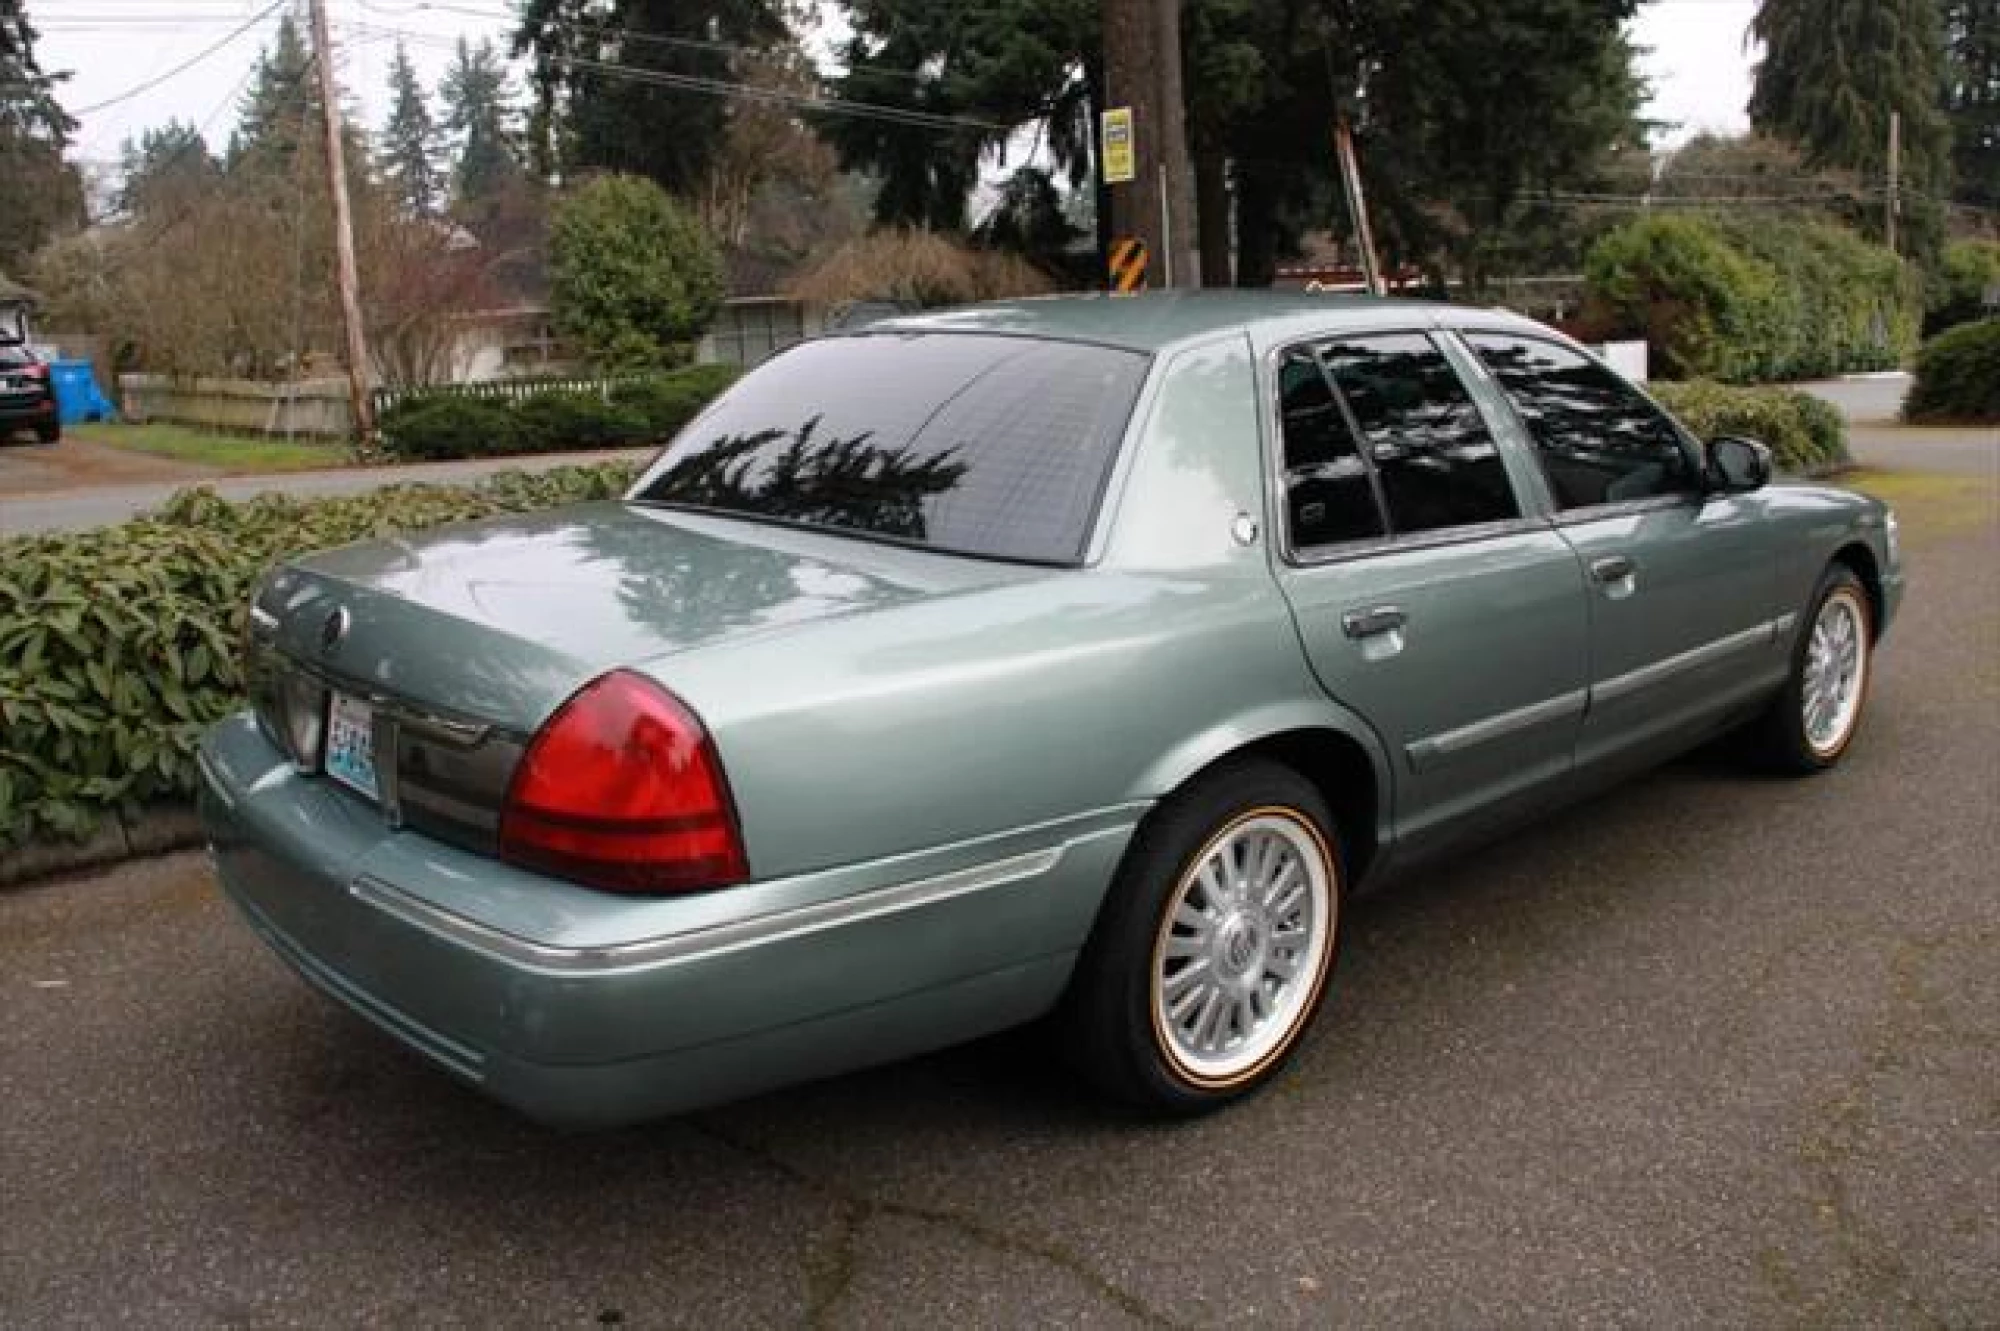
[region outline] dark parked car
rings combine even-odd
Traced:
[[[0,443],[17,433],[32,432],[42,443],[55,443],[60,439],[61,428],[53,381],[48,367],[24,344],[0,342]]]

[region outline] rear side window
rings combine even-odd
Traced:
[[[1316,357],[1304,349],[1293,349],[1281,360],[1279,372],[1286,500],[1293,547],[1307,549],[1384,535],[1383,520],[1368,468],[1363,460],[1352,427]]]
[[[1519,516],[1519,508],[1501,456],[1471,396],[1441,351],[1425,336],[1412,334],[1342,339],[1319,350],[1349,410],[1380,482],[1392,531],[1399,534],[1502,521]]]
[[[631,492],[635,501],[703,508],[914,543],[954,553],[1058,563],[1079,561],[1148,361],[1137,353],[1095,346],[976,334],[883,333],[812,341],[776,356],[743,379],[671,443]]]
[[[1689,492],[1698,488],[1697,474],[1672,423],[1629,385],[1582,354],[1542,339],[1467,333],[1466,340],[1501,385],[1532,436],[1558,505],[1566,510]]]

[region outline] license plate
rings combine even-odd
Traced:
[[[334,691],[330,699],[324,763],[327,774],[376,802],[380,797],[374,750],[373,708],[367,703]]]

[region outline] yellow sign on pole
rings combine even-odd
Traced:
[[[1136,237],[1116,239],[1110,247],[1108,268],[1111,288],[1114,292],[1128,294],[1145,289],[1149,252],[1144,241]]]
[[[1130,106],[1105,110],[1101,115],[1101,172],[1104,183],[1111,184],[1131,182],[1136,176],[1133,117]]]

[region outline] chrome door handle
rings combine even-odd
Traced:
[[[1404,628],[1408,618],[1401,607],[1385,605],[1343,613],[1341,622],[1344,633],[1350,638],[1361,639],[1389,633]]]
[[[1589,564],[1591,576],[1600,583],[1616,583],[1632,576],[1636,569],[1636,565],[1630,557],[1622,555],[1599,557]]]

